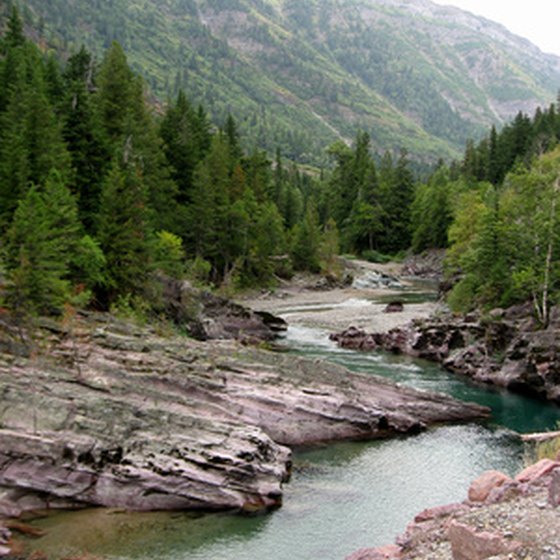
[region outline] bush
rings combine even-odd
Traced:
[[[373,250],[368,250],[361,253],[361,258],[371,263],[381,264],[390,262],[393,260],[391,256],[383,254],[377,251]]]

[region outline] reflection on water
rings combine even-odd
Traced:
[[[47,551],[56,549],[61,555],[88,551],[115,560],[144,560],[156,558],[166,560],[253,560],[260,557],[281,560],[339,560],[358,548],[389,543],[403,530],[414,514],[427,507],[463,500],[470,481],[484,470],[497,469],[512,474],[521,468],[522,448],[513,431],[537,431],[553,427],[560,418],[560,411],[557,407],[501,391],[481,388],[444,372],[433,364],[385,354],[369,354],[337,349],[324,331],[296,327],[288,330],[284,343],[296,353],[336,361],[354,370],[384,375],[404,384],[423,389],[436,390],[491,406],[494,414],[492,424],[440,427],[415,437],[365,443],[343,443],[296,453],[293,479],[285,488],[284,507],[269,515],[246,517],[222,514],[204,515],[170,514],[127,514],[98,510],[61,514],[35,523],[48,529],[48,536],[35,542],[33,546]]]

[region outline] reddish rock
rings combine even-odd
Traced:
[[[386,545],[378,548],[362,549],[355,552],[346,558],[346,560],[397,560],[401,558],[401,548],[396,545]]]
[[[548,502],[551,506],[556,507],[560,506],[560,470],[555,470],[553,473],[551,482],[549,487]]]
[[[487,471],[477,478],[471,485],[468,492],[468,497],[471,502],[484,502],[493,490],[501,486],[506,483],[510,483],[514,481],[505,474],[498,471]]]
[[[447,516],[460,512],[462,513],[467,511],[469,507],[464,504],[459,503],[455,503],[426,509],[419,513],[414,519],[414,523],[421,523],[435,519]]]
[[[519,483],[515,481],[506,482],[500,486],[493,488],[488,496],[485,501],[488,504],[493,504],[505,502],[510,500],[518,496],[523,493],[523,489]]]
[[[490,557],[515,552],[522,544],[513,540],[507,540],[501,533],[485,532],[478,532],[473,527],[460,523],[456,521],[452,521],[448,530],[448,538],[452,548],[453,560],[483,560]]]
[[[543,459],[535,464],[528,467],[516,476],[515,480],[519,482],[524,482],[533,483],[549,473],[556,468],[560,467],[560,462],[557,462],[550,459]]]

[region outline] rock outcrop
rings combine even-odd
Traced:
[[[281,332],[287,330],[287,325],[284,320],[269,313],[253,311],[228,299],[217,296],[207,291],[195,288],[188,281],[180,281],[161,276],[160,281],[162,288],[162,298],[161,304],[163,312],[172,320],[183,328],[193,337],[199,340],[224,339],[233,339],[253,343],[263,341],[271,341]]]
[[[403,534],[396,539],[396,544],[372,549],[363,549],[349,556],[346,560],[384,560],[482,560],[488,558],[501,558],[511,560],[523,560],[529,558],[548,560],[560,558],[560,529],[558,504],[553,497],[557,495],[560,478],[560,461],[542,460],[511,479],[504,474],[493,471],[482,475],[471,486],[468,499],[462,503],[430,508],[417,515]],[[509,486],[510,491],[497,494],[494,490],[502,490]],[[478,492],[484,486],[484,492]]]
[[[342,439],[363,439],[418,432],[432,423],[476,419],[488,414],[484,407],[457,402],[449,397],[406,389],[376,377],[353,374],[341,367],[244,346],[232,341],[198,342],[177,336],[159,336],[153,329],[134,327],[103,315],[78,318],[65,326],[45,322],[31,333],[14,330],[5,322],[0,322],[0,385],[3,394],[0,415],[0,516],[15,516],[29,509],[82,507],[88,505],[120,507],[134,510],[173,509],[233,509],[256,511],[281,505],[283,483],[290,476],[290,446]]]
[[[470,377],[476,381],[487,383],[538,396],[560,403],[560,321],[555,319],[546,330],[538,329],[527,310],[518,307],[507,310],[495,310],[489,317],[482,319],[476,315],[461,317],[449,315],[414,322],[403,328],[394,329],[386,333],[370,333],[352,327],[331,336],[340,346],[364,351],[382,349],[439,362],[448,370]]]

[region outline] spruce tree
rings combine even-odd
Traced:
[[[63,119],[63,136],[69,151],[74,172],[73,189],[78,199],[80,217],[86,229],[91,235],[95,230],[95,218],[99,209],[101,186],[110,159],[108,145],[104,142],[101,128],[95,114],[92,98],[92,91],[95,86],[92,57],[83,46],[80,51],[69,58],[63,77],[65,84],[65,96],[62,109]]]
[[[80,227],[75,200],[59,174],[53,172],[44,186],[32,186],[19,202],[13,221],[7,235],[6,258],[9,286],[8,301],[16,312],[48,313],[59,312],[64,303],[70,300],[72,295],[70,279],[71,263],[76,256],[79,243]]]
[[[97,238],[106,259],[106,284],[98,295],[102,303],[107,305],[116,301],[119,296],[141,295],[146,287],[151,265],[151,258],[149,242],[150,234],[148,222],[147,191],[135,162],[128,159],[128,153],[114,158],[102,189],[98,222]]]

